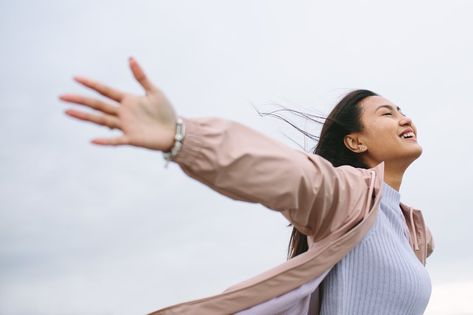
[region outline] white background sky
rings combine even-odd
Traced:
[[[108,130],[69,119],[62,113],[66,106],[57,100],[57,95],[67,92],[86,92],[70,80],[76,74],[87,75],[127,91],[142,93],[127,69],[127,57],[136,56],[156,83],[165,91],[182,116],[220,116],[246,123],[293,146],[283,134],[294,134],[297,141],[304,141],[278,120],[260,118],[251,105],[266,109],[273,103],[327,113],[342,94],[353,88],[369,88],[392,100],[414,119],[425,154],[408,169],[401,191],[403,201],[422,209],[436,240],[436,251],[428,263],[434,291],[426,314],[473,314],[473,234],[471,205],[472,170],[471,163],[473,47],[473,1],[270,1],[250,0],[228,1],[207,0],[193,1],[4,1],[0,2],[0,135],[0,314],[143,314],[167,305],[220,292],[227,287],[284,261],[290,230],[281,216],[260,206],[229,200],[183,175],[175,164],[164,170],[160,152],[130,148],[100,148],[87,143],[93,137],[111,134]]]

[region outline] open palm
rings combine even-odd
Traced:
[[[176,120],[176,115],[172,106],[165,96],[146,76],[144,72],[135,59],[130,58],[129,63],[130,68],[135,78],[145,90],[146,95],[136,95],[120,91],[93,80],[82,77],[74,77],[75,81],[95,91],[108,98],[106,101],[75,94],[61,94],[60,99],[66,102],[82,105],[94,109],[98,113],[91,113],[69,108],[64,112],[72,117],[122,131],[122,135],[112,138],[95,138],[91,142],[101,145],[130,145],[163,151],[167,151],[173,146]]]

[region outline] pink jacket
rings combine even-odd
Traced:
[[[199,118],[195,119],[185,119],[186,135],[182,149],[175,160],[186,174],[219,192],[234,199],[258,203],[281,213],[300,231],[308,236],[309,247],[308,251],[284,263],[253,278],[233,286],[221,294],[164,308],[150,314],[187,314],[198,315],[237,314],[242,315],[319,314],[318,287],[329,270],[351,250],[363,237],[374,223],[381,197],[384,169],[383,163],[371,169],[360,169],[349,166],[334,167],[320,156],[292,149],[252,129],[232,121],[216,118]],[[424,265],[433,248],[432,237],[424,222],[421,212],[408,206],[400,204],[410,232],[410,242],[417,257]]]

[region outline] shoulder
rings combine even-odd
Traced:
[[[305,225],[301,232],[307,235],[311,235],[318,238],[323,238],[346,224],[355,224],[372,210],[380,200],[382,189],[384,170],[384,164],[382,163],[373,168],[369,169],[356,168],[348,165],[334,167],[331,163],[320,156],[312,154],[306,155],[312,162],[314,166],[317,170],[318,178],[312,181],[312,185],[314,193],[313,207],[304,221]],[[292,218],[295,222],[303,223],[296,219],[300,213],[294,212]]]

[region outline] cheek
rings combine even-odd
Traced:
[[[392,151],[397,149],[400,144],[398,140],[395,132],[390,128],[383,128],[383,126],[376,125],[372,125],[370,129],[366,131],[364,140],[369,149],[370,154],[375,157],[380,158],[385,158],[386,155],[391,155]]]
[[[386,143],[387,142],[393,142],[392,131],[387,128],[383,128],[383,126],[381,125],[373,124],[369,126],[365,129],[364,136],[364,142],[369,146],[378,146]]]

